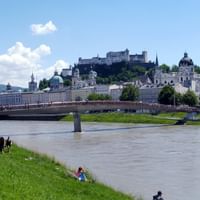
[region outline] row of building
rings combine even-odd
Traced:
[[[0,94],[0,105],[11,105],[26,104],[41,103],[62,102],[67,101],[86,100],[89,94],[93,93],[102,94],[107,94],[111,96],[113,100],[118,100],[121,94],[123,89],[127,84],[131,84],[136,85],[139,89],[139,100],[143,102],[156,103],[159,94],[162,88],[166,85],[172,85],[177,92],[184,93],[189,89],[194,91],[200,97],[200,75],[195,72],[193,62],[191,58],[189,58],[186,52],[183,57],[180,61],[178,65],[178,72],[167,73],[163,73],[159,66],[156,67],[153,82],[145,75],[132,82],[127,83],[123,83],[119,85],[100,85],[96,84],[97,73],[91,69],[88,75],[88,80],[82,80],[78,68],[75,69],[72,76],[72,87],[64,87],[64,82],[62,77],[61,77],[56,70],[50,81],[50,87],[46,88],[42,91],[38,91],[37,84],[34,78],[34,75],[32,74],[28,92],[18,92],[12,91],[11,87],[9,84],[6,92]]]

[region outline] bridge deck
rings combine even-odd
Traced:
[[[47,103],[35,104],[15,105],[3,107],[0,107],[0,115],[13,115],[34,114],[57,114],[75,112],[97,111],[114,110],[120,109],[121,110],[148,110],[151,112],[187,112],[192,113],[190,112],[195,112],[199,113],[200,109],[195,107],[178,106],[155,104],[151,104],[138,102],[124,101],[83,101],[79,102],[59,102]]]

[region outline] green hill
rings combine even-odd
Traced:
[[[23,91],[24,89],[25,88],[15,86],[11,86],[13,91],[19,91],[19,90]],[[0,92],[6,91],[6,85],[2,84],[0,84]]]

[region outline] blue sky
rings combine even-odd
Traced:
[[[0,82],[5,84],[9,82],[13,85],[18,85],[25,86],[30,79],[30,75],[33,71],[38,80],[44,77],[49,78],[55,69],[77,62],[78,57],[89,58],[98,55],[104,57],[107,51],[119,51],[128,48],[133,55],[147,49],[149,59],[154,61],[157,52],[160,64],[165,63],[170,65],[177,64],[186,50],[195,63],[200,65],[200,12],[199,14],[200,2],[197,0],[145,0],[141,1],[131,0],[51,0],[17,0],[0,0],[0,23],[1,27],[0,32],[0,67],[3,75],[0,78]],[[52,33],[39,35],[33,33],[30,27],[34,24],[40,24],[44,25],[51,21],[56,28]],[[8,51],[9,50],[12,46],[12,50]]]

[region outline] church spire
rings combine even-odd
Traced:
[[[35,79],[33,74],[32,72],[31,78],[31,82],[34,82]]]
[[[156,64],[155,62],[156,66],[159,66],[159,63],[157,53],[156,55]]]

